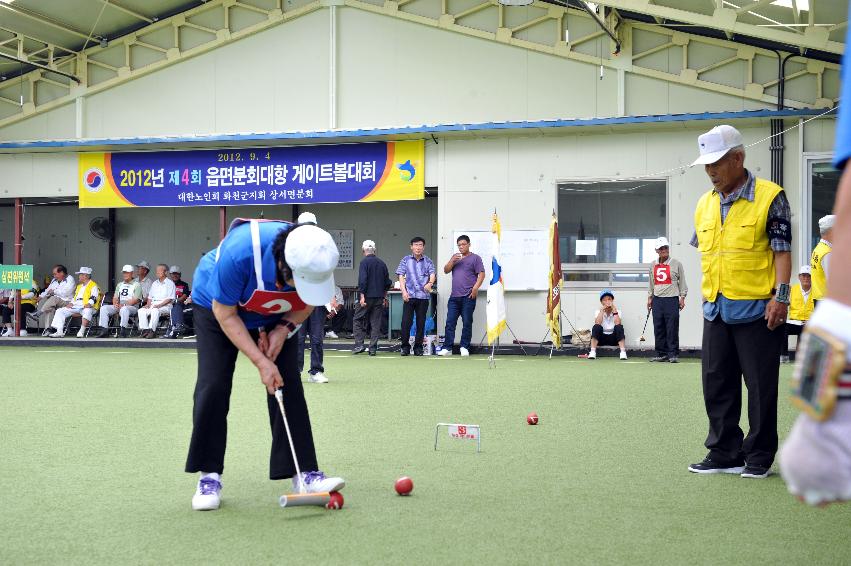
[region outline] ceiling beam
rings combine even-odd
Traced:
[[[26,65],[35,67],[44,71],[54,73],[70,79],[81,85],[81,80],[74,75],[57,70],[45,65],[22,59],[0,52],[0,58],[3,58],[20,63],[22,65]]]
[[[39,13],[24,9],[14,4],[8,4],[0,1],[0,8],[4,8],[29,18],[40,23],[87,40],[90,36],[78,30],[72,29],[66,25],[52,19]]]
[[[114,0],[96,0],[96,1],[129,15],[146,22],[150,24],[155,22],[156,20],[143,15],[137,12],[123,6],[119,4]]]
[[[722,31],[731,34],[738,34],[803,48],[815,49],[836,54],[843,54],[845,47],[844,43],[830,40],[826,33],[812,33],[801,34],[775,27],[759,26],[738,21],[736,10],[726,8],[718,10],[712,15],[708,15],[677,8],[649,4],[647,0],[594,0],[601,5],[641,13],[646,15]],[[815,1],[812,1],[808,12],[810,25],[808,29],[816,30],[821,29],[812,25]]]

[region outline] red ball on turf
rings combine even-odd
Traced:
[[[527,423],[530,425],[537,425],[538,423],[539,418],[537,414],[538,413],[532,412],[527,415]]]
[[[413,482],[409,477],[405,476],[398,479],[395,484],[395,488],[396,492],[400,495],[409,495],[413,488]]]
[[[344,504],[344,499],[341,493],[337,492],[332,492],[330,495],[330,501],[326,505],[326,509],[338,510],[342,508]]]

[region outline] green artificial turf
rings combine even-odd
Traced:
[[[376,358],[326,351],[327,385],[305,384],[322,469],[346,477],[345,509],[279,508],[277,498],[290,484],[267,480],[269,435],[264,393],[253,367],[241,358],[232,395],[222,509],[214,512],[192,512],[190,504],[197,477],[182,472],[190,433],[195,359],[193,351],[0,348],[0,564],[315,564],[319,563],[398,564],[841,564],[851,557],[851,504],[814,510],[793,500],[778,475],[763,481],[729,476],[698,476],[685,471],[688,464],[703,458],[706,422],[700,389],[699,362],[649,364],[643,360],[502,357],[491,371],[485,358],[404,358],[383,353]],[[442,451],[433,451],[434,425],[441,421],[481,424],[483,452],[476,455],[473,444],[441,437]],[[398,497],[392,488],[396,477],[410,475],[416,485],[411,497]],[[780,432],[785,437],[796,414],[781,398]],[[525,416],[534,409],[541,417],[539,426],[527,426]],[[783,392],[791,369],[783,366]]]

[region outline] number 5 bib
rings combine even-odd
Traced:
[[[653,270],[654,278],[654,284],[661,285],[671,284],[672,282],[671,272],[670,265],[663,264],[659,264],[654,266]]]

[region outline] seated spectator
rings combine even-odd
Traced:
[[[187,331],[184,315],[184,310],[186,307],[186,302],[189,297],[191,292],[189,284],[182,280],[181,275],[181,267],[174,265],[169,268],[169,275],[175,286],[176,298],[171,308],[170,321],[170,328],[165,337],[175,339],[180,337],[186,335]]]
[[[147,301],[152,284],[154,280],[149,276],[150,270],[150,265],[145,259],[137,263],[138,275],[135,280],[140,283],[142,290],[142,296],[143,302]]]
[[[113,297],[112,303],[108,305],[103,305],[99,314],[99,330],[96,337],[103,338],[108,336],[109,319],[118,312],[120,321],[120,327],[118,336],[124,338],[129,336],[130,330],[129,317],[137,313],[142,301],[142,289],[141,284],[133,279],[133,267],[129,264],[123,266],[122,273],[123,281],[117,285]]]
[[[4,290],[0,290],[0,314],[2,314],[3,331],[0,336],[7,337],[14,336],[14,327],[12,322],[14,315],[14,290],[5,290],[7,299],[3,300],[4,294]],[[20,330],[20,336],[27,336],[26,323],[26,315],[35,311],[39,287],[33,279],[31,289],[22,292],[21,298],[22,326]]]
[[[64,337],[64,325],[67,317],[77,314],[82,316],[81,326],[77,334],[78,339],[84,337],[98,303],[100,292],[98,285],[91,279],[92,267],[81,267],[77,273],[79,281],[72,298],[65,306],[56,310],[52,323],[54,332],[48,335],[55,338]]]
[[[790,303],[787,320],[784,326],[785,335],[781,345],[781,363],[789,363],[788,335],[800,336],[814,308],[814,296],[811,285],[811,270],[810,265],[800,266],[798,277],[799,283],[792,285],[790,292]]]
[[[598,345],[605,346],[620,346],[620,360],[627,360],[625,345],[625,336],[620,312],[614,304],[614,296],[612,290],[604,289],[600,294],[600,300],[602,308],[595,312],[595,321],[592,330],[591,348],[587,359],[596,359],[596,349]]]
[[[75,281],[73,277],[68,275],[67,269],[64,265],[58,264],[53,267],[52,273],[53,278],[44,292],[40,295],[34,315],[39,316],[41,320],[38,325],[46,327],[42,335],[46,336],[51,332],[50,323],[54,316],[56,309],[65,306],[74,297]]]
[[[176,296],[176,289],[173,281],[167,277],[168,266],[164,264],[157,264],[156,271],[157,278],[152,284],[145,306],[138,311],[138,322],[142,338],[154,338],[159,319],[162,314],[169,314],[171,310],[171,305],[174,301]]]

